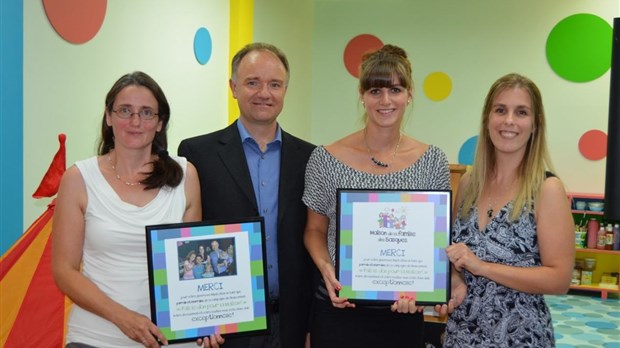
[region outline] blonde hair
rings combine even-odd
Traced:
[[[522,89],[530,95],[532,107],[533,121],[532,133],[526,147],[525,153],[518,169],[518,189],[513,201],[513,208],[509,218],[513,221],[517,220],[524,208],[527,212],[531,211],[533,204],[537,198],[546,175],[547,170],[553,171],[546,143],[546,126],[545,115],[541,93],[533,81],[526,77],[515,73],[511,73],[501,77],[492,85],[486,97],[483,109],[475,158],[470,175],[470,179],[463,196],[462,212],[466,216],[470,214],[473,206],[476,205],[484,187],[484,182],[490,179],[494,173],[496,161],[494,146],[490,138],[488,127],[489,117],[493,106],[493,102],[500,93],[508,89]]]

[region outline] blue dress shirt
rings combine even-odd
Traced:
[[[252,182],[259,213],[265,219],[265,238],[267,258],[267,266],[269,293],[269,299],[274,300],[279,299],[278,263],[277,232],[278,203],[279,181],[282,139],[281,141],[281,130],[278,124],[275,138],[272,142],[268,143],[265,152],[262,152],[258,143],[250,134],[240,120],[237,124]]]

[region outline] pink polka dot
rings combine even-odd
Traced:
[[[595,161],[600,160],[606,157],[607,153],[607,134],[599,130],[589,130],[580,137],[578,145],[580,153],[587,159]]]
[[[107,0],[91,0],[87,1],[81,0],[43,0],[44,9],[49,21],[59,36],[70,43],[81,44],[91,40],[97,33],[101,27],[106,13]]]
[[[380,49],[383,45],[382,41],[378,38],[369,34],[361,34],[350,40],[344,51],[344,63],[346,68],[351,75],[355,77],[359,77],[359,68],[364,54],[370,52]]]

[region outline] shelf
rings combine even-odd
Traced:
[[[572,200],[576,200],[597,201],[604,201],[604,196],[603,194],[599,194],[579,193],[568,193],[568,198]]]
[[[599,283],[605,273],[620,273],[620,250],[612,250],[592,248],[575,248],[576,258],[580,259],[585,258],[596,258],[596,266],[591,275],[592,285],[570,285],[568,289],[576,291],[584,291],[599,292],[602,299],[607,299],[609,293],[620,293],[620,286],[617,284],[612,284],[605,286],[599,286]],[[578,193],[568,193],[568,197],[571,205],[571,211],[575,224],[581,226],[587,225],[589,219],[596,219],[601,225],[604,220],[604,211],[597,211],[589,210],[586,204],[586,209],[576,209],[576,202],[581,201],[586,203],[595,202],[604,202],[604,195],[600,194]]]
[[[574,214],[593,215],[604,215],[604,211],[600,211],[584,210],[576,210],[574,209],[570,211]]]
[[[585,203],[598,202],[604,203],[604,195],[600,194],[575,193],[574,193],[569,193],[568,196],[571,206],[573,214],[600,215],[604,215],[604,211],[596,211],[588,209],[577,209],[576,204],[577,201],[581,201]]]
[[[608,297],[608,293],[620,293],[620,288],[616,287],[617,288],[600,287],[595,284],[591,285],[570,285],[569,289],[574,290],[591,291],[600,292],[601,294],[601,299],[606,300]]]
[[[608,250],[602,249],[582,248],[575,248],[576,252],[586,252],[602,254],[619,255],[620,257],[620,250]]]
[[[616,288],[604,286],[603,287],[596,285],[598,284],[593,284],[591,285],[570,285],[570,289],[578,290],[599,291],[604,292],[602,291],[616,293],[620,293],[620,289],[616,284]]]

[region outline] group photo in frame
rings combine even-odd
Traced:
[[[260,335],[270,332],[267,301],[268,287],[265,257],[264,221],[262,217],[240,219],[168,224],[146,226],[147,254],[151,311],[151,319],[160,329],[170,343],[187,342],[218,333],[226,337]]]
[[[342,287],[337,296],[343,297],[354,303],[367,304],[390,303],[406,296],[415,299],[417,305],[430,305],[447,303],[450,296],[450,263],[444,250],[451,243],[451,198],[452,194],[450,190],[402,190],[346,189],[342,188],[337,190],[337,220],[336,275]]]
[[[234,262],[235,238],[209,238],[207,239],[191,240],[179,241],[177,246],[179,258],[179,280],[189,280],[234,275],[236,275],[236,263]],[[186,255],[185,257],[181,259],[182,255]]]

